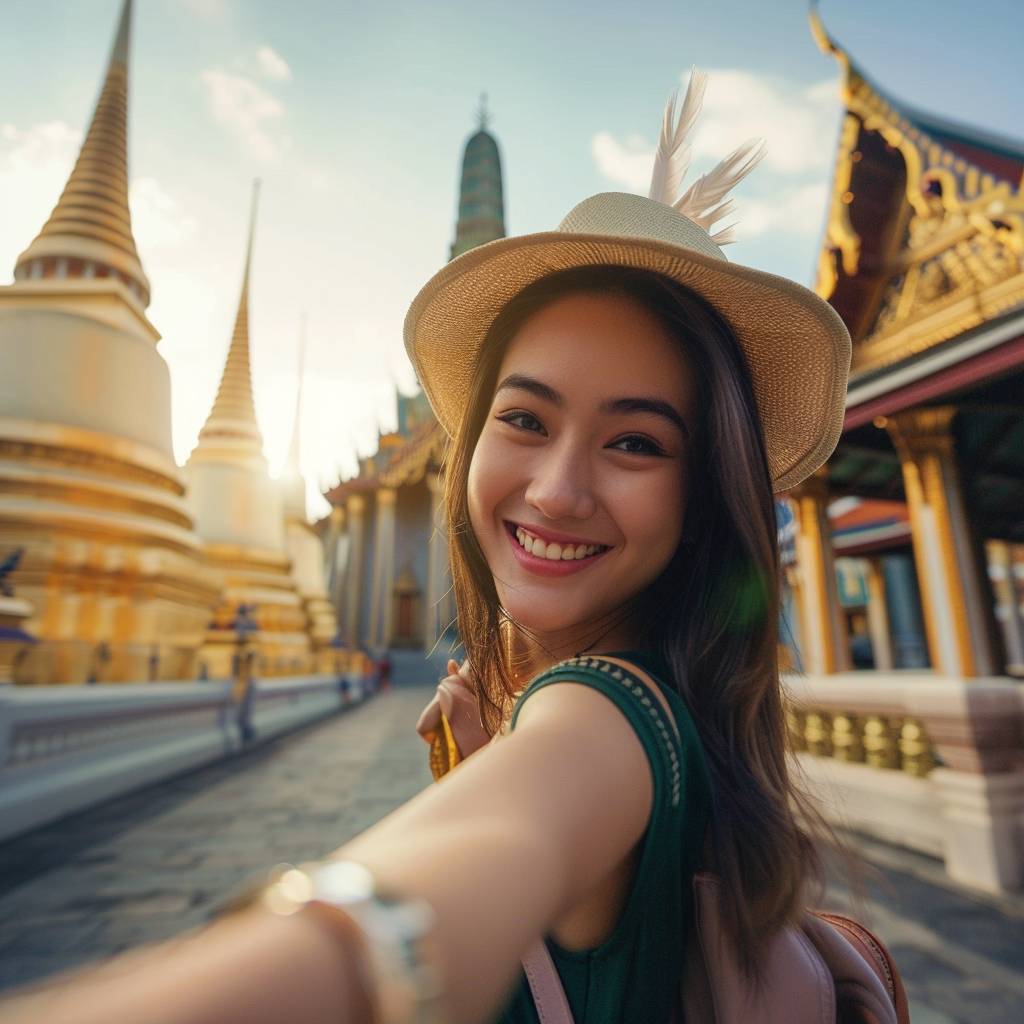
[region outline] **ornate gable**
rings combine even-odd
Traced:
[[[843,98],[846,107],[816,288],[843,316],[854,338],[853,375],[869,372],[904,360],[983,323],[1024,302],[1024,197],[1021,192],[1024,146],[978,133],[896,104],[875,87],[827,33],[816,12],[811,13],[812,30],[822,50],[833,54],[844,69]]]

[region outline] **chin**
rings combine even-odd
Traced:
[[[542,635],[570,631],[575,627],[582,627],[609,614],[610,609],[587,600],[556,592],[556,587],[532,586],[520,590],[498,585],[498,594],[504,608],[516,623],[533,633]]]

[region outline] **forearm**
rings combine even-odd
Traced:
[[[354,953],[347,951],[339,937],[310,915],[281,918],[259,910],[251,910],[217,923],[200,933],[128,955],[17,997],[0,1006],[0,1024],[136,1024],[243,1024],[364,1024],[370,1020],[367,1004],[356,977]]]
[[[443,820],[427,827],[411,827],[397,815],[395,821],[389,821],[342,848],[337,855],[367,865],[384,888],[427,900],[437,913],[436,940],[452,1024],[484,1024],[498,1012],[510,992],[519,970],[521,955],[545,929],[559,897],[548,847],[521,833],[515,834],[499,820],[447,825]]]

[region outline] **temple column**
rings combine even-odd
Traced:
[[[951,425],[957,410],[953,407],[911,409],[879,421],[888,430],[901,460],[931,663],[939,673],[951,676],[975,676],[992,674],[994,665],[988,619],[992,615],[968,523],[959,473],[956,466]]]
[[[885,556],[883,562],[891,634],[894,646],[895,668],[922,668],[928,666],[928,654],[912,555],[899,553]]]
[[[386,648],[390,645],[393,620],[393,603],[395,544],[395,511],[397,492],[393,488],[381,487],[376,491],[376,517],[372,591],[369,630],[369,643],[371,647]]]
[[[329,598],[334,606],[338,617],[339,625],[343,621],[342,614],[344,599],[344,582],[347,565],[346,561],[342,556],[343,548],[347,549],[347,533],[346,510],[344,506],[333,506],[330,512],[324,547],[324,571]]]
[[[425,648],[429,653],[448,624],[446,620],[446,595],[449,588],[447,577],[448,559],[447,530],[444,501],[444,485],[439,473],[428,473],[427,480],[430,496],[430,535],[428,551],[428,569],[424,637]]]
[[[888,604],[884,574],[880,559],[868,557],[865,561],[866,567],[866,579],[868,595],[867,616],[875,670],[882,671],[891,670],[894,666],[892,639],[890,629]]]
[[[1011,545],[1001,539],[987,542],[988,570],[997,602],[995,613],[1002,630],[1006,652],[1007,669],[1015,676],[1024,672],[1024,620],[1021,615],[1015,576],[1014,555]]]
[[[805,672],[824,675],[849,669],[849,659],[847,630],[840,603],[827,509],[828,499],[827,472],[824,467],[789,492],[796,520],[797,600],[800,622],[801,658]]]
[[[346,513],[348,521],[349,546],[345,581],[344,622],[346,639],[354,647],[360,647],[360,619],[365,539],[365,498],[361,495],[350,495],[346,502]]]

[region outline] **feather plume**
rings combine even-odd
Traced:
[[[690,138],[700,113],[707,83],[707,74],[692,67],[686,94],[677,115],[678,92],[673,92],[666,106],[652,174],[649,198],[671,207],[708,232],[716,222],[733,213],[734,202],[726,196],[766,155],[764,140],[749,140],[727,156],[712,170],[699,177],[683,195],[679,195],[690,161],[692,148]],[[735,240],[734,224],[710,236],[717,245],[725,245]]]
[[[708,230],[722,216],[730,211],[722,201],[730,190],[752,171],[755,166],[764,158],[766,151],[764,140],[756,139],[744,143],[727,156],[712,170],[702,175],[674,205],[675,209]]]
[[[700,112],[707,81],[706,73],[692,67],[687,90],[678,118],[675,114],[679,91],[673,91],[666,105],[660,137],[653,167],[649,197],[672,207],[678,196],[680,188],[689,166],[691,151],[689,138]]]

